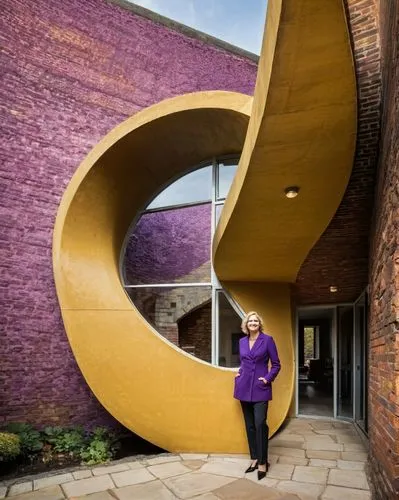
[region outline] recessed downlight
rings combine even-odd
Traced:
[[[289,186],[291,187],[287,187],[284,191],[286,197],[289,198],[294,198],[298,195],[299,191],[299,187],[297,186]]]

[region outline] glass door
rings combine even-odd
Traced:
[[[367,294],[365,291],[356,302],[354,307],[355,321],[355,409],[355,420],[358,426],[366,433],[368,432],[367,412],[368,404],[368,393],[367,389],[368,371],[368,360],[367,356],[368,336],[368,309],[367,305],[368,299]]]
[[[346,305],[337,307],[337,399],[337,416],[340,418],[353,419],[353,405],[354,397],[353,376],[354,342],[354,309],[353,305]]]

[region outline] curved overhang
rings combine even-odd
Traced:
[[[238,170],[228,197],[215,234],[213,249],[215,269],[220,280],[227,281],[294,282],[302,262],[328,225],[340,203],[349,179],[353,163],[356,135],[356,82],[344,7],[342,0],[329,0],[318,3],[311,0],[269,0],[267,19],[250,123]],[[284,191],[288,186],[299,186],[299,196],[287,200]]]

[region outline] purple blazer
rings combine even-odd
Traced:
[[[234,397],[240,401],[253,402],[268,401],[272,399],[272,387],[271,383],[276,377],[279,372],[281,367],[275,342],[272,337],[261,332],[250,351],[249,346],[249,336],[241,338],[239,343],[240,365],[239,371],[240,375],[235,377]],[[269,383],[267,384],[257,379],[262,376],[267,379]],[[269,362],[270,360],[271,366],[269,371]]]

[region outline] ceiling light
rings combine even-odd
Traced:
[[[336,293],[338,291],[338,287],[336,286],[330,286],[329,290],[330,290],[331,293]]]
[[[294,198],[298,195],[299,191],[299,187],[295,186],[289,186],[291,187],[287,187],[284,191],[286,197],[289,198]]]

